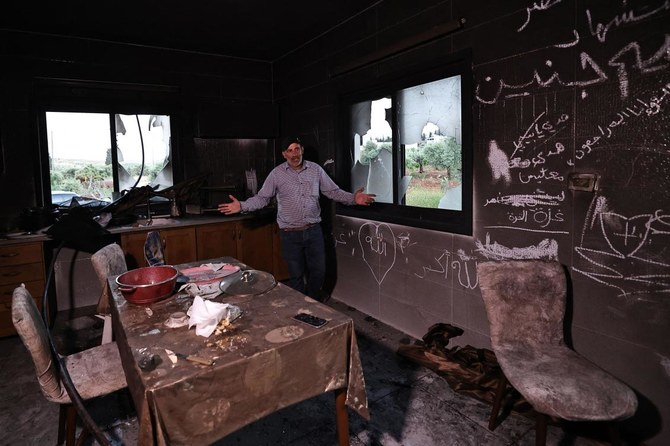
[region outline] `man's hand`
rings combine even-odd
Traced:
[[[368,206],[376,201],[375,200],[376,195],[374,194],[367,194],[363,193],[364,189],[362,186],[361,188],[357,190],[354,194],[355,203],[359,205],[363,205]]]
[[[227,215],[235,214],[241,212],[241,206],[239,201],[233,196],[229,195],[231,202],[229,203],[222,203],[218,205],[218,211]]]

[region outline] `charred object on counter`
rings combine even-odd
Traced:
[[[34,232],[49,226],[54,223],[59,213],[57,208],[49,207],[33,207],[31,208],[27,208],[22,211],[20,218],[20,228],[25,231],[30,232]]]
[[[88,209],[81,207],[71,208],[67,214],[61,216],[45,233],[53,238],[54,240],[63,242],[68,247],[82,251],[93,253],[112,242],[111,233],[101,226],[93,218],[92,212]]]

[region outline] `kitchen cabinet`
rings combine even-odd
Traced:
[[[243,220],[238,223],[238,259],[255,269],[273,273],[273,255],[272,228],[272,224],[259,224],[252,220]]]
[[[203,261],[224,256],[233,257],[254,269],[270,272],[280,281],[288,277],[286,265],[281,257],[278,230],[275,220],[259,218],[244,218],[240,219],[211,222],[202,224],[192,223],[185,227],[156,229],[152,228],[120,233],[120,244],[125,254],[129,269],[147,266],[144,254],[144,246],[148,231],[158,230],[162,241],[166,263],[174,265],[199,260]]]
[[[37,307],[41,310],[45,284],[44,261],[42,241],[29,243],[9,244],[0,246],[0,337],[16,334],[11,317],[11,307],[13,290],[23,282],[37,303]]]
[[[224,256],[231,256],[248,265],[252,268],[273,273],[274,269],[274,258],[272,225],[262,221],[250,219],[230,221],[200,226],[196,227],[197,249],[198,260],[204,260]]]
[[[191,226],[182,228],[167,228],[159,230],[163,251],[165,263],[171,265],[190,262],[197,258],[196,247],[196,228]],[[148,266],[144,254],[144,247],[149,230],[145,231],[131,232],[121,234],[121,246],[126,257],[127,265],[129,269]]]
[[[238,235],[238,225],[236,221],[228,221],[219,223],[203,225],[196,227],[197,255],[197,260],[205,260],[225,256],[229,256],[237,258]]]

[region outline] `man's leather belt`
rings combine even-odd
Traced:
[[[317,225],[319,223],[314,223],[306,225],[300,227],[290,228],[283,228],[280,230],[288,232],[303,231],[308,229]]]

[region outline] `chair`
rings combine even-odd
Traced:
[[[57,359],[52,354],[50,347],[50,336],[32,296],[23,285],[14,289],[12,301],[12,320],[17,332],[31,355],[41,390],[46,400],[60,404],[58,432],[58,445],[65,440],[67,446],[74,446],[77,414],[76,409],[67,393],[59,372]],[[74,354],[62,357],[64,363],[75,387],[84,401],[107,395],[127,387],[119,353],[116,343],[109,343]],[[81,441],[88,433],[85,428],[79,441]]]
[[[110,292],[108,282],[109,277],[121,274],[127,271],[127,267],[124,254],[120,246],[116,243],[112,243],[96,251],[91,257],[91,261],[95,272],[99,279],[102,291],[97,308],[98,315],[104,320],[102,343],[107,343],[112,341],[112,332],[110,308]]]
[[[496,395],[489,423],[490,431],[495,428],[507,381],[532,405],[536,412],[536,445],[545,445],[547,421],[549,417],[570,421],[616,421],[631,417],[637,409],[636,394],[627,386],[564,344],[563,327],[566,302],[566,275],[559,262],[538,260],[481,261],[477,266],[479,284],[489,320],[492,347],[503,373]],[[609,424],[610,435],[617,441],[613,423]]]

